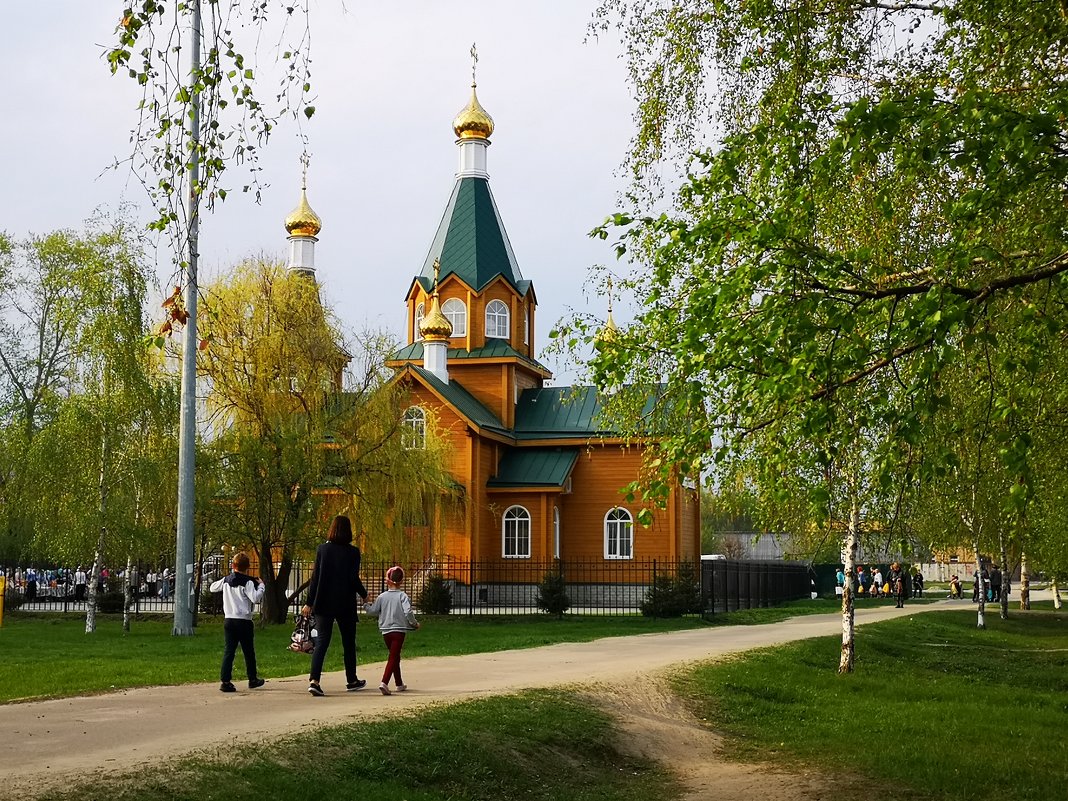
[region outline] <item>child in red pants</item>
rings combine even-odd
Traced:
[[[389,656],[379,688],[382,695],[390,695],[389,682],[393,677],[397,692],[408,689],[403,682],[400,668],[401,652],[407,631],[417,629],[421,626],[414,616],[410,597],[400,588],[404,578],[404,570],[399,566],[393,566],[386,571],[387,590],[379,594],[372,603],[365,605],[366,614],[377,617],[379,628],[389,652]]]

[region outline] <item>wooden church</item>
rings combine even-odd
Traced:
[[[470,100],[453,121],[460,164],[448,202],[421,269],[407,288],[407,343],[388,363],[409,388],[411,402],[404,419],[415,447],[431,432],[448,439],[452,471],[465,502],[433,526],[436,556],[499,567],[518,559],[542,565],[559,560],[564,564],[700,560],[699,498],[696,489],[675,483],[664,509],[656,509],[650,528],[637,524],[638,506],[626,502],[621,489],[638,476],[644,450],[602,424],[597,391],[591,386],[546,386],[552,372],[538,360],[534,351],[537,298],[533,282],[521,272],[490,188],[486,157],[495,123],[478,100],[473,82]]]

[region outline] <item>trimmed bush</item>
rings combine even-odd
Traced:
[[[214,616],[218,616],[224,614],[223,601],[223,592],[214,593],[207,589],[201,591],[199,609],[200,613]]]
[[[685,614],[700,613],[702,609],[700,586],[693,563],[685,562],[680,564],[677,576],[662,575],[655,578],[641,605],[641,611],[644,616],[666,618],[679,617]]]
[[[550,572],[545,574],[542,582],[538,585],[536,602],[539,608],[546,612],[559,618],[570,608],[570,600],[566,590],[566,584],[564,576],[558,572]]]
[[[416,601],[417,609],[426,614],[450,614],[453,604],[452,591],[445,578],[437,573],[428,578]]]
[[[6,587],[4,595],[4,607],[6,611],[12,611],[21,607],[24,602],[24,596],[13,587]]]
[[[97,594],[97,611],[106,614],[114,614],[123,612],[125,607],[125,597],[123,591],[110,591]]]

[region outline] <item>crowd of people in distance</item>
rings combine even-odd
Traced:
[[[25,602],[33,602],[40,599],[55,598],[84,602],[88,599],[90,572],[82,565],[72,568],[39,568],[32,565],[24,569],[20,566],[3,570],[6,586],[23,597]],[[152,567],[141,576],[136,566],[130,571],[130,580],[134,594],[144,597],[155,597],[167,599],[173,596],[173,570],[167,567],[160,571]],[[102,594],[125,586],[125,570],[112,571],[106,566],[102,566],[97,583],[97,591]]]
[[[913,597],[923,597],[923,576],[918,570],[910,574],[897,562],[893,562],[885,576],[879,566],[874,565],[867,569],[862,565],[858,566],[852,584],[854,598],[896,598],[898,607],[903,607],[910,585]],[[841,596],[845,581],[844,568],[839,568],[836,578],[836,594]]]

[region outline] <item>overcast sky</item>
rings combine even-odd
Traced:
[[[625,181],[619,168],[632,130],[632,105],[616,40],[584,41],[594,1],[578,0],[433,2],[429,0],[374,4],[357,0],[310,0],[315,116],[304,128],[310,140],[309,201],[324,222],[315,257],[324,295],[350,329],[377,327],[403,334],[405,292],[424,260],[451,189],[458,161],[450,121],[469,99],[470,45],[478,42],[478,97],[496,123],[488,158],[491,185],[523,274],[534,282],[538,299],[537,346],[543,349],[552,323],[572,310],[604,314],[604,301],[586,288],[590,265],[614,262],[608,244],[588,239],[587,232],[615,209]],[[102,57],[123,8],[122,0],[42,0],[4,8],[8,36],[3,53],[9,103],[0,131],[7,176],[0,197],[0,227],[16,238],[80,225],[99,206],[115,207],[122,199],[147,208],[144,190],[126,170],[106,171],[108,165],[128,155],[138,93],[129,78],[111,76]],[[205,279],[258,252],[284,259],[287,249],[283,220],[299,199],[301,143],[292,124],[277,129],[261,158],[266,189],[260,206],[236,190],[201,226],[201,268]],[[574,374],[548,358],[559,383],[574,380]],[[160,263],[161,281],[172,271],[164,254]],[[235,175],[223,184],[238,189],[245,176]]]

